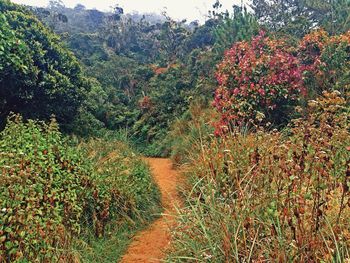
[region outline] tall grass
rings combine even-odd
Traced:
[[[94,164],[93,169],[95,172],[95,180],[100,187],[91,199],[92,208],[89,212],[94,211],[93,207],[97,207],[97,211],[92,216],[93,220],[84,223],[88,226],[84,228],[81,239],[77,241],[75,247],[83,262],[110,262],[117,261],[123,254],[131,240],[132,235],[137,231],[148,225],[148,223],[158,217],[161,211],[160,202],[160,193],[151,175],[149,167],[135,151],[130,147],[126,133],[113,133],[109,138],[113,140],[99,139],[92,139],[85,143],[80,144],[80,148],[85,151],[90,162]]]
[[[201,142],[201,151],[189,157],[191,167],[187,173],[192,180],[192,187],[186,190],[186,206],[178,212],[179,225],[173,231],[174,245],[167,262],[327,262],[343,262],[350,259],[350,196],[349,192],[350,172],[350,157],[349,110],[345,101],[338,97],[336,93],[326,93],[324,98],[309,103],[307,115],[301,119],[294,120],[288,128],[283,131],[272,131],[258,130],[247,133],[236,132],[219,138]]]
[[[216,119],[217,114],[214,110],[208,109],[205,103],[199,101],[191,104],[189,110],[180,118],[173,123],[172,128],[167,137],[166,140],[171,147],[170,152],[170,156],[173,162],[177,166],[191,162],[191,157],[198,155],[202,150],[202,145],[209,140],[211,136],[210,134],[214,132],[213,126],[210,125],[213,119]]]

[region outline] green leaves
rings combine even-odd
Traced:
[[[80,67],[78,63],[71,53],[60,43],[58,37],[53,34],[38,21],[32,14],[20,7],[9,2],[1,2],[0,25],[0,96],[2,99],[0,103],[1,114],[0,119],[1,125],[10,111],[21,113],[26,118],[36,118],[48,120],[53,113],[62,125],[71,122],[74,118],[81,103],[85,91],[89,88],[84,81]]]
[[[95,232],[97,237],[102,237],[107,223],[113,220],[145,220],[150,218],[159,211],[160,197],[147,165],[124,143],[98,140],[92,140],[88,143],[73,147],[63,138],[54,119],[49,124],[30,120],[25,123],[20,115],[11,115],[5,128],[0,134],[0,213],[0,262],[4,257],[13,262],[21,262],[25,260],[32,262],[56,262],[63,258],[65,262],[72,262],[74,255],[70,255],[72,240],[80,238],[82,233]]]
[[[74,149],[67,147],[58,129],[57,123],[53,120],[48,124],[31,121],[24,124],[21,117],[14,115],[8,121],[6,128],[0,134],[0,166],[2,170],[0,189],[0,258],[6,257],[12,261],[24,258],[31,260],[48,261],[56,261],[59,254],[58,249],[67,249],[69,242],[62,242],[69,233],[79,233],[81,220],[87,194],[86,183],[90,180],[89,176],[91,172],[82,160],[81,154]]]

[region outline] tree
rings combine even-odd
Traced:
[[[311,30],[323,27],[329,32],[333,34],[345,32],[349,29],[350,21],[350,1],[348,0],[268,0],[251,0],[251,7],[259,21],[261,23],[274,31],[292,35],[298,37],[302,37],[311,31]]]
[[[3,123],[6,117],[11,111],[22,114],[25,118],[44,119],[49,119],[52,114],[56,115],[57,119],[63,126],[69,123],[73,120],[84,97],[84,95],[89,88],[78,63],[74,56],[61,44],[59,38],[42,25],[30,12],[21,7],[3,0],[0,4],[0,19],[1,24],[0,33],[6,37],[1,39],[0,42],[0,107],[1,111],[0,122]]]
[[[160,33],[156,36],[159,41],[160,57],[161,55],[162,59],[167,61],[166,64],[170,61],[174,61],[178,58],[182,56],[184,51],[182,46],[189,34],[189,31],[185,29],[183,24],[187,21],[177,22],[172,19],[164,12],[163,14],[166,19],[166,21],[162,24]]]
[[[349,28],[349,7],[350,3],[349,0],[278,0],[252,0],[251,6],[255,14],[261,23],[273,31],[293,35],[297,37],[301,37],[307,34],[312,30],[321,27],[326,27],[327,31],[334,34],[344,32]]]
[[[62,0],[50,0],[48,6],[48,8],[52,10],[59,11],[63,9],[64,7],[65,9],[65,6]]]
[[[254,16],[248,12],[246,7],[233,6],[233,14],[225,13],[221,13],[219,22],[214,33],[215,37],[215,49],[217,53],[221,56],[225,50],[231,46],[234,43],[238,41],[248,40],[259,32],[259,26],[258,22]]]
[[[86,7],[85,6],[81,4],[77,4],[74,8],[74,10],[78,12],[85,11],[86,9]]]
[[[331,0],[330,3],[331,8],[327,16],[322,17],[320,26],[333,35],[340,33],[344,33],[349,31],[350,29],[350,1],[348,0]]]

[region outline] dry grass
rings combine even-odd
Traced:
[[[348,112],[345,101],[338,97],[336,93],[326,93],[324,98],[309,104],[308,113],[304,118],[296,120],[283,132],[258,130],[247,134],[235,133],[202,144],[202,150],[199,154],[192,156],[192,168],[189,174],[193,180],[193,188],[187,192],[187,206],[178,213],[179,226],[173,231],[175,242],[168,262],[343,262],[350,259],[350,194],[349,190],[350,178],[350,144]]]

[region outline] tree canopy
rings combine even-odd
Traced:
[[[58,36],[54,34],[48,29],[33,15],[29,11],[8,1],[0,0],[0,19],[1,25],[0,32],[1,36],[0,41],[0,107],[1,111],[0,122],[3,122],[10,111],[20,113],[26,118],[43,119],[47,119],[54,114],[59,122],[64,126],[74,120],[76,114],[85,94],[89,88],[86,80],[83,75],[80,65],[73,55],[60,40]]]

